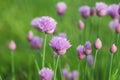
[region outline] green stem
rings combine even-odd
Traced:
[[[87,60],[85,61],[86,65],[85,63],[85,69],[84,80],[88,80],[86,79],[87,73],[86,74],[87,69]]]
[[[54,80],[56,80],[56,74],[59,61],[59,56],[58,56],[55,69],[54,72]]]
[[[93,66],[93,71],[95,68],[96,62],[98,51],[99,50],[96,50],[94,63]]]
[[[45,62],[45,56],[46,50],[46,46],[47,34],[45,34],[45,37],[43,49],[43,57],[42,64],[42,68],[44,68]]]
[[[2,77],[0,75],[0,80],[2,80]]]
[[[118,47],[119,35],[120,34],[117,34],[117,39],[116,44]]]
[[[29,62],[28,62],[29,74],[28,80],[31,80],[31,55],[29,55]]]
[[[78,63],[78,71],[80,74],[80,60]],[[80,76],[78,76],[78,80],[80,79]]]
[[[113,54],[111,54],[110,66],[109,75],[109,80],[111,80],[111,72],[112,66]]]
[[[39,70],[39,66],[37,60],[35,58],[35,63],[38,73],[40,69]]]
[[[60,57],[59,68],[60,73],[61,77],[61,80],[63,80],[62,72],[61,68],[63,67],[61,65],[62,57]]]
[[[15,71],[14,68],[15,70],[14,65],[14,54],[12,50],[11,53],[11,64],[12,76],[12,80],[15,80]]]

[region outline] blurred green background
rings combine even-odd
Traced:
[[[61,32],[65,32],[67,35],[72,45],[72,46],[62,58],[62,67],[63,69],[66,64],[68,64],[70,68],[70,70],[76,70],[78,66],[79,62],[81,63],[80,67],[81,73],[84,73],[85,61],[79,61],[77,55],[76,48],[79,44],[83,44],[88,40],[92,42],[93,45],[95,39],[97,38],[97,34],[98,22],[100,22],[100,35],[100,39],[101,39],[103,43],[103,47],[99,52],[97,60],[96,71],[97,72],[96,76],[96,80],[106,80],[106,77],[108,73],[107,71],[109,59],[107,58],[110,56],[109,47],[114,41],[114,39],[113,39],[116,35],[115,33],[113,38],[113,33],[110,29],[108,25],[109,21],[113,20],[108,16],[103,17],[102,16],[101,21],[99,21],[99,17],[90,17],[86,20],[83,19],[78,11],[78,8],[83,5],[89,5],[90,7],[94,7],[96,2],[102,1],[109,5],[110,4],[117,3],[117,5],[120,1],[118,0],[0,0],[0,75],[2,76],[3,80],[10,80],[11,78],[11,64],[10,60],[11,54],[10,50],[8,48],[8,44],[10,40],[14,40],[17,44],[17,48],[14,53],[15,55],[15,70],[16,80],[35,80],[37,75],[38,76],[39,76],[35,67],[33,54],[37,54],[42,53],[42,49],[40,50],[35,50],[30,48],[30,45],[26,38],[29,30],[32,30],[35,35],[44,38],[44,34],[33,28],[30,24],[31,20],[36,17],[45,16],[50,16],[52,17],[58,22],[57,27],[57,33]],[[53,50],[49,47],[49,43],[52,36],[53,35],[49,35],[47,42],[46,63],[46,67],[49,67],[53,65],[53,60],[52,62],[53,54]],[[112,74],[113,74],[118,70],[117,77],[116,75],[116,80],[120,80],[119,74],[120,74],[119,68],[120,69],[119,61],[120,53],[119,48],[120,50],[120,44],[118,47],[118,51],[117,55],[114,56],[113,67]],[[66,12],[64,16],[59,16],[56,12],[56,3],[60,1],[64,1],[67,5],[67,9]],[[82,20],[87,23],[86,24],[86,34],[84,34],[84,30],[82,36],[85,36],[86,38],[84,41],[80,38],[81,32],[78,28],[77,25],[78,20]],[[95,51],[94,47],[92,53],[94,57]],[[39,59],[39,63],[41,67],[41,59]],[[91,31],[89,32],[90,27]]]

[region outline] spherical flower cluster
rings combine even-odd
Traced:
[[[57,22],[52,18],[48,16],[44,16],[42,17],[33,19],[31,22],[32,27],[33,26],[42,32],[44,32],[50,34],[54,33],[54,30],[55,32]]]
[[[87,58],[88,63],[91,68],[94,62],[94,59],[92,55],[88,55]]]
[[[48,68],[44,68],[39,72],[40,76],[40,79],[43,80],[52,80],[53,76],[53,71]]]
[[[113,43],[110,47],[110,52],[112,53],[116,53],[117,49],[116,45],[114,44]]]
[[[67,8],[66,4],[63,2],[58,2],[56,6],[57,12],[59,15],[63,15],[65,12]]]
[[[13,51],[16,49],[16,44],[12,39],[9,44],[9,48],[12,52]]]
[[[94,43],[94,47],[99,50],[102,48],[102,43],[100,39],[98,38],[97,38]]]
[[[92,7],[90,10],[90,15],[92,16],[96,16],[96,8]]]
[[[39,49],[42,48],[42,42],[43,42],[42,38],[40,38],[36,36],[35,38],[34,36],[30,42],[31,48]]]
[[[64,38],[68,39],[67,38],[67,37],[66,33],[59,33],[58,36]]]
[[[50,43],[50,46],[55,50],[58,55],[62,55],[65,54],[66,50],[71,47],[71,45],[69,41],[65,38],[59,37],[60,36],[56,36],[54,37],[53,37]]]
[[[79,12],[80,12],[83,18],[88,18],[90,15],[90,7],[88,6],[83,6],[79,8]]]
[[[114,19],[116,20],[110,21],[109,25],[112,30],[116,30],[114,29],[120,24],[118,19]]]
[[[78,73],[79,75],[78,71],[75,70],[71,72],[68,71],[68,69],[63,69],[62,72],[65,80],[78,80],[78,75],[79,77]]]
[[[86,56],[84,50],[84,46],[80,45],[77,47],[78,57],[80,60],[81,60],[85,58]]]
[[[85,52],[87,55],[91,54],[92,50],[92,47],[90,46],[92,46],[90,42],[88,41],[87,41],[84,46],[85,48]]]
[[[84,21],[79,20],[78,24],[78,28],[81,30],[83,30],[85,26],[83,22]]]
[[[101,16],[105,16],[107,13],[107,7],[108,7],[105,3],[101,2],[97,2],[96,5],[96,9],[97,15],[103,17]]]
[[[119,17],[119,11],[118,13],[119,9],[119,5],[114,4],[109,6],[107,11],[110,16],[114,19]]]

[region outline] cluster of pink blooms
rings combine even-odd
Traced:
[[[97,2],[95,7],[90,8],[90,7],[86,5],[82,6],[79,9],[80,14],[81,12],[82,17],[86,19],[90,16],[94,16],[97,15],[101,17],[102,17],[108,14],[109,15],[111,16],[114,20],[109,23],[110,28],[116,31],[116,33],[120,33],[120,22],[118,18],[120,15],[120,6],[116,4],[110,5],[109,6],[106,4],[102,2]],[[38,17],[33,19],[31,22],[31,26],[32,26],[41,32],[45,33],[46,34],[53,34],[55,32],[57,24],[56,19],[55,21],[52,17],[46,16],[41,16],[43,17]],[[49,44],[52,49],[58,54],[56,55],[64,55],[66,52],[71,46],[71,45],[68,39],[67,40],[67,35],[65,33],[61,33],[56,36],[53,36]],[[87,57],[88,62],[90,66],[92,66],[94,61],[94,58],[91,53],[92,53],[92,45],[90,41],[88,41],[83,45],[79,45],[77,48],[78,58],[81,60]],[[36,35],[35,37],[32,31],[29,31],[27,37],[27,38],[30,43],[31,48],[40,49],[42,48],[42,45],[44,40]],[[50,69],[48,68],[44,68],[39,72],[41,80],[52,80],[53,76],[53,71]],[[63,75],[65,79],[66,80],[78,80],[78,76],[79,76],[77,71],[70,72],[66,69],[63,70]],[[57,11],[58,14],[61,15],[65,14],[66,8],[67,10],[67,5],[63,2],[59,2],[56,7]],[[102,47],[102,42],[99,37],[94,42],[94,47],[96,50],[100,50]],[[14,41],[11,41],[9,44],[9,48],[12,52],[13,51],[16,49],[16,45]],[[114,44],[113,43],[110,47],[110,52],[112,53],[116,53],[117,49],[116,45]],[[78,28],[82,29],[80,30],[84,29],[85,24],[80,19],[78,23]]]

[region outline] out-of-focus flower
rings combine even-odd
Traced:
[[[69,41],[65,38],[59,37],[60,36],[56,36],[54,37],[53,37],[50,43],[50,46],[55,50],[58,55],[62,55],[65,54],[67,49],[71,47],[71,45]]]
[[[67,8],[66,4],[63,2],[58,2],[56,6],[57,12],[59,15],[63,15],[65,12]]]
[[[117,32],[115,33],[120,33],[120,22],[117,27],[116,25],[115,31]]]
[[[85,47],[85,51],[86,55],[87,55],[91,54],[92,50],[91,43],[88,41],[87,41],[84,46]]]
[[[48,16],[41,16],[43,17],[33,19],[31,22],[32,27],[33,26],[42,32],[48,33],[49,34],[53,34],[56,28],[56,26],[57,22],[52,18]]]
[[[28,33],[27,37],[28,41],[31,41],[34,36],[32,31],[30,30]]]
[[[92,67],[93,63],[94,63],[94,59],[92,55],[88,55],[87,58],[89,66]]]
[[[66,33],[59,33],[58,36],[63,38],[67,39],[67,37]]]
[[[80,60],[81,60],[85,58],[86,56],[84,50],[84,46],[80,45],[77,47],[78,57]]]
[[[9,48],[12,52],[13,51],[16,49],[16,44],[12,39],[9,43]]]
[[[83,18],[88,18],[90,15],[90,7],[85,5],[86,6],[83,6],[79,8],[79,12],[80,12]]]
[[[43,42],[42,38],[40,38],[36,36],[35,38],[34,36],[30,42],[31,48],[39,49],[42,48],[42,42]]]
[[[107,13],[107,9],[108,7],[105,3],[101,2],[97,2],[96,5],[96,9],[97,15],[101,17],[106,15]]]
[[[113,43],[110,47],[110,52],[112,53],[116,53],[117,49],[116,45],[114,44]]]
[[[74,70],[71,74],[72,74],[72,80],[78,80],[79,75],[78,71]]]
[[[96,16],[96,8],[92,7],[90,10],[90,15],[92,16]]]
[[[114,4],[109,6],[107,11],[110,16],[114,19],[119,17],[119,5]]]
[[[112,21],[110,21],[109,25],[112,30],[116,30],[114,29],[119,25],[119,21],[120,20],[116,19]]]
[[[97,38],[94,43],[94,47],[99,50],[100,49],[102,48],[102,43],[100,39],[98,38]]]
[[[40,76],[40,79],[43,80],[52,80],[53,76],[53,71],[48,68],[44,68],[39,72]]]
[[[69,80],[69,73],[68,69],[64,68],[62,71],[63,76],[65,80]]]
[[[80,19],[78,23],[78,28],[81,30],[85,29],[84,28],[84,24]]]

